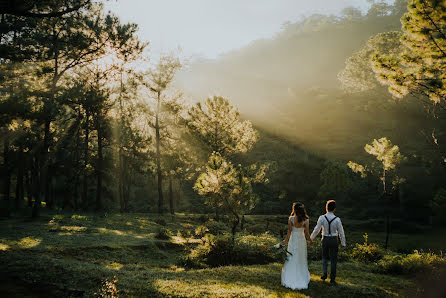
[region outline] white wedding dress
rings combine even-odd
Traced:
[[[288,244],[288,251],[293,255],[288,255],[288,258],[285,262],[282,269],[281,280],[282,285],[286,287],[294,290],[299,289],[307,289],[310,279],[310,274],[308,270],[307,251],[307,247],[306,240],[304,232],[304,227],[295,228],[294,223],[294,215],[290,219],[293,226],[290,238]]]

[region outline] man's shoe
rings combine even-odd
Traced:
[[[334,285],[336,285],[337,284],[335,280],[330,280],[330,283]]]
[[[327,274],[324,274],[320,277],[324,282],[327,278]]]

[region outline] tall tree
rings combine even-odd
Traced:
[[[177,94],[169,94],[169,88],[174,78],[175,73],[182,67],[182,65],[179,59],[171,55],[162,56],[157,63],[144,74],[143,83],[147,88],[149,93],[149,97],[155,100],[154,119],[149,120],[149,124],[155,131],[155,153],[157,178],[158,198],[158,213],[162,214],[164,211],[163,207],[164,203],[163,188],[162,149],[162,133],[166,127],[162,123],[164,113],[170,113],[167,103],[170,101],[176,101],[181,96]]]
[[[213,153],[218,153],[221,157],[226,159],[236,153],[244,153],[251,149],[253,145],[257,140],[258,134],[252,126],[251,122],[247,120],[241,121],[239,111],[229,103],[228,99],[218,96],[214,96],[205,100],[204,106],[199,102],[190,108],[188,112],[187,124],[191,137],[197,140],[199,145],[204,148],[204,158],[210,162]],[[222,200],[217,196],[213,197],[210,195],[207,202],[215,209],[216,217],[218,219],[220,210],[224,205]]]
[[[351,161],[348,162],[348,166],[356,173],[360,173],[362,177],[366,177],[367,172],[372,172],[379,176],[382,184],[382,196],[386,201],[386,231],[385,248],[387,249],[389,237],[391,229],[390,200],[394,195],[395,191],[399,189],[399,185],[405,180],[399,176],[396,170],[397,166],[406,159],[400,152],[398,146],[391,143],[387,138],[383,137],[378,140],[374,139],[371,144],[366,144],[364,150],[368,153],[376,157],[376,158],[380,163],[380,172],[373,164],[370,166],[363,166]],[[390,180],[390,186],[387,184]]]

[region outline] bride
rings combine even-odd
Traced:
[[[287,250],[291,253],[285,262],[282,269],[281,280],[282,285],[293,290],[298,289],[307,289],[310,279],[307,262],[307,249],[306,238],[312,244],[310,237],[308,216],[303,204],[299,202],[294,202],[292,208],[292,212],[288,221],[288,232],[286,238],[282,243],[284,245],[288,244]]]

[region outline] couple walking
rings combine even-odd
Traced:
[[[338,247],[338,236],[340,237],[342,246],[346,245],[343,227],[340,218],[335,216],[336,204],[335,200],[331,200],[326,202],[326,214],[320,216],[314,229],[311,235],[309,233],[309,222],[307,213],[303,204],[299,202],[293,203],[292,212],[288,221],[288,232],[286,238],[283,242],[284,245],[288,245],[288,250],[291,254],[285,262],[282,269],[281,281],[283,286],[293,289],[307,289],[311,277],[308,270],[306,239],[311,246],[311,244],[322,228],[322,256],[323,274],[320,279],[324,280],[327,279],[327,271],[328,261],[330,261],[331,268],[330,275],[330,282],[335,284]]]

